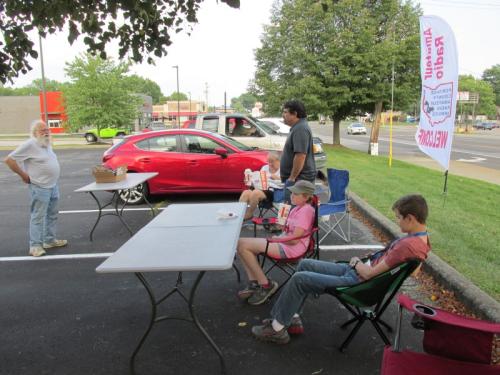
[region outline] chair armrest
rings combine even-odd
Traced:
[[[309,237],[318,230],[317,228],[313,228],[312,230],[308,232],[301,236],[280,237],[270,237],[266,239],[268,243],[281,243],[288,242],[288,241],[301,239]]]

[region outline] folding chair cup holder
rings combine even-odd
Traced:
[[[381,371],[381,375],[394,375],[398,374],[413,375],[418,375],[422,374],[431,375],[452,374],[457,375],[500,375],[500,365],[493,363],[495,342],[500,334],[500,323],[495,323],[459,316],[453,313],[437,308],[430,307],[413,300],[405,295],[398,296],[399,310],[397,328],[393,348],[386,346],[383,356]],[[423,352],[416,352],[409,350],[400,350],[400,343],[403,308],[423,319]]]

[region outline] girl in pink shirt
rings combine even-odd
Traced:
[[[315,209],[309,204],[315,191],[315,185],[308,181],[300,180],[294,185],[287,188],[292,192],[291,199],[292,203],[295,207],[291,210],[282,234],[278,237],[282,240],[290,237],[289,241],[277,243],[269,243],[268,248],[268,254],[275,258],[291,258],[302,255],[309,245],[310,237],[295,239],[304,235],[311,231],[314,221]],[[238,296],[242,299],[248,300],[248,304],[259,305],[265,302],[278,288],[278,283],[267,278],[259,264],[257,256],[265,252],[267,243],[266,238],[240,238],[238,242],[237,249],[238,255],[245,269],[249,282],[246,288],[238,292]]]

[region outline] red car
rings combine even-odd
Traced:
[[[186,129],[173,129],[139,134],[127,137],[106,151],[103,156],[103,166],[114,169],[121,165],[127,165],[129,172],[160,172],[157,176],[138,187],[127,200],[129,204],[138,204],[144,201],[144,195],[150,194],[212,192],[240,192],[245,189],[243,178],[245,169],[258,170],[267,162],[267,151],[253,149],[225,136],[215,133],[200,130]],[[127,199],[125,194],[121,199]]]

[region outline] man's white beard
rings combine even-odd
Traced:
[[[46,148],[50,145],[50,136],[39,136],[41,137],[36,137],[36,141],[39,146]]]

